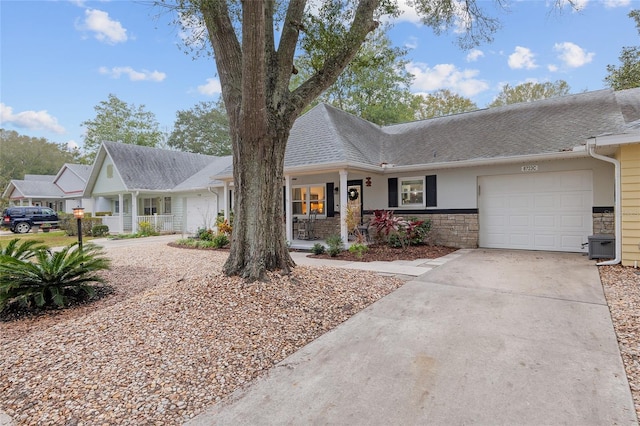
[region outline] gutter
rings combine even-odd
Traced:
[[[621,263],[622,236],[621,233],[621,221],[622,217],[621,210],[621,169],[620,162],[615,159],[595,153],[595,147],[598,142],[598,137],[587,139],[586,144],[588,153],[593,158],[614,164],[615,170],[614,184],[615,188],[615,202],[614,206],[615,220],[615,250],[616,252],[615,259],[608,261],[598,263],[595,265],[600,266],[615,265]]]

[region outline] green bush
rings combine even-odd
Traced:
[[[148,236],[155,236],[159,235],[159,234],[155,228],[150,222],[146,221],[142,221],[138,223],[138,226],[137,235],[145,237]]]
[[[337,256],[340,252],[342,252],[344,248],[344,244],[341,236],[337,235],[332,235],[327,237],[326,241],[328,246],[328,250],[327,251],[330,256],[333,257]]]
[[[91,283],[104,282],[97,272],[109,268],[110,261],[102,256],[103,252],[96,246],[92,244],[86,244],[81,251],[76,242],[59,251],[52,253],[46,249],[35,246],[28,248],[21,246],[16,246],[12,255],[6,254],[0,254],[0,312],[10,304],[17,304],[28,307],[36,306],[41,307],[62,307],[68,304],[71,296],[76,296],[82,293],[92,296],[94,292]],[[31,256],[26,259],[25,256],[15,257],[16,252],[32,252]],[[32,257],[34,262],[28,261]]]
[[[102,237],[108,235],[109,231],[109,227],[106,225],[94,225],[91,231],[91,235],[94,237]]]
[[[58,213],[59,220],[58,225],[59,229],[64,230],[68,236],[77,236],[77,220],[72,214],[66,213]],[[98,225],[102,225],[102,219],[97,217],[92,217],[87,213],[85,213],[85,217],[82,219],[81,226],[83,235],[91,235],[92,230],[94,226]]]
[[[315,243],[312,248],[311,250],[313,254],[318,255],[325,253],[325,246],[319,243]]]
[[[213,230],[205,228],[198,228],[196,232],[196,238],[203,241],[212,241],[214,236]]]
[[[35,256],[38,250],[47,250],[47,247],[43,245],[41,240],[22,240],[17,238],[9,241],[6,246],[0,246],[0,255],[9,256],[21,260],[27,260]]]
[[[369,249],[366,244],[357,243],[353,243],[349,248],[349,252],[353,253],[357,256],[360,260]]]
[[[218,233],[212,240],[213,245],[217,248],[221,248],[227,246],[230,242],[228,236],[224,233]]]

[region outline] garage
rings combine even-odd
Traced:
[[[205,227],[210,229],[214,227],[218,211],[218,207],[216,197],[209,193],[208,196],[201,194],[197,196],[187,198],[186,203],[186,233],[194,233],[198,230],[196,229]]]
[[[582,245],[588,241],[588,237],[592,232],[592,172],[588,170],[540,173],[534,170],[515,175],[483,176],[478,178],[479,236],[479,247],[577,252],[586,252]],[[525,165],[522,170],[530,170]]]

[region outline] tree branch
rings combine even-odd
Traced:
[[[203,0],[198,6],[205,22],[212,47],[221,84],[223,88],[222,93],[227,107],[234,105],[240,106],[240,102],[242,95],[242,50],[231,21],[226,0]],[[229,111],[230,115],[237,115],[238,111]]]
[[[374,13],[379,4],[379,0],[361,0],[358,5],[350,30],[346,35],[340,49],[333,55],[328,58],[317,72],[301,85],[293,91],[292,96],[293,108],[298,112],[300,111],[324,91],[328,87],[334,83],[342,72],[357,53],[364,41],[366,36],[378,26],[378,23],[373,19]]]

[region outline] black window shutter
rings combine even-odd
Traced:
[[[286,198],[287,200],[286,193],[286,186],[287,185],[283,186],[283,215],[287,216],[286,215],[286,210],[287,212],[286,205]]]
[[[398,207],[398,178],[388,178],[388,207]]]
[[[326,203],[325,208],[326,216],[329,217],[334,217],[334,184],[333,182],[329,182],[327,183],[326,184]]]
[[[437,206],[437,180],[436,175],[426,175],[426,207],[433,207]]]

